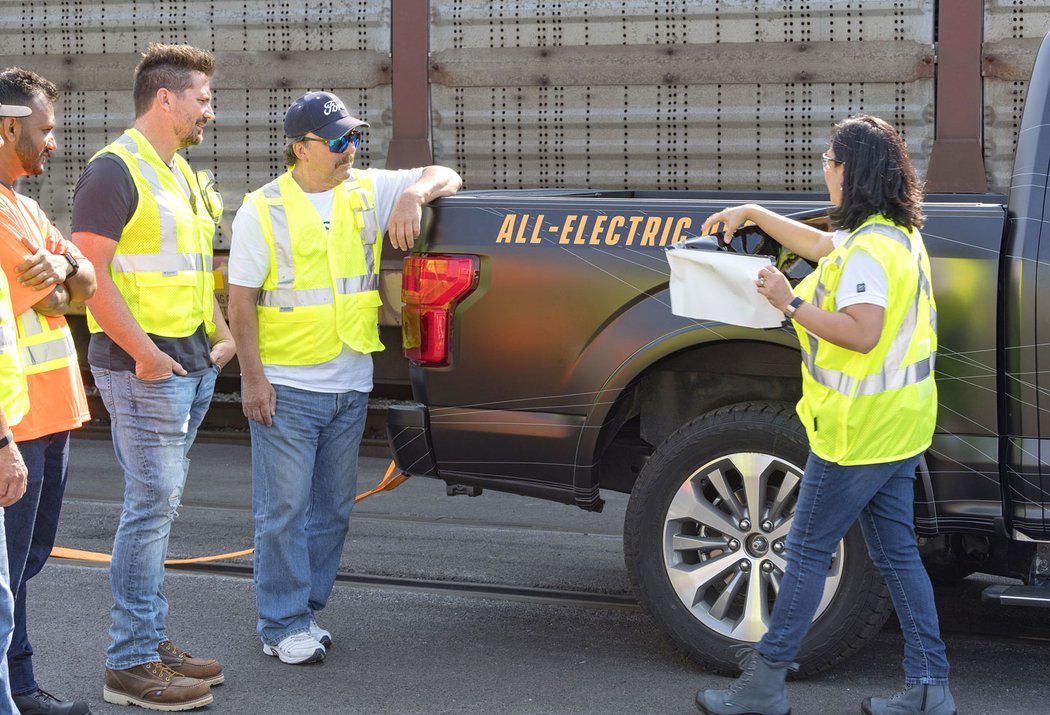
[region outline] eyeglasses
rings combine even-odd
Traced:
[[[207,170],[196,171],[195,176],[204,204],[206,210],[210,217],[215,223],[219,223],[223,212],[223,202],[222,197],[216,186],[216,181],[211,171]],[[193,210],[196,211],[195,205]]]
[[[346,151],[350,144],[353,144],[355,151],[360,145],[362,137],[362,133],[355,131],[351,131],[336,139],[327,140],[310,137],[303,137],[303,141],[309,141],[327,143],[330,153],[340,154]]]
[[[829,163],[839,164],[843,164],[844,162],[834,157],[830,156],[826,153],[822,153],[821,158],[822,166],[825,170],[827,168]]]

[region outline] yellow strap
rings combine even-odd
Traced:
[[[111,554],[54,546],[50,555],[51,558],[102,563],[109,563],[112,559]],[[397,472],[396,464],[392,461],[379,485],[372,489],[357,495],[355,499],[355,503],[383,491],[390,491],[398,487],[408,479],[409,475],[403,472]],[[254,548],[239,551],[216,555],[182,559],[169,559],[165,561],[165,565],[178,565],[221,561],[253,554]]]

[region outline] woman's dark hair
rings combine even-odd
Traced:
[[[923,190],[917,179],[904,142],[895,129],[882,119],[868,115],[857,115],[841,121],[833,127],[830,144],[836,160],[844,164],[841,203],[829,213],[835,226],[852,231],[864,223],[871,215],[880,214],[906,229],[921,228],[925,219],[921,209]]]

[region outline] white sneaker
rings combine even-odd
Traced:
[[[312,637],[323,645],[327,649],[332,646],[332,637],[330,632],[323,628],[312,618],[311,618],[309,626],[309,633]]]
[[[324,646],[309,633],[303,632],[287,636],[275,646],[264,643],[263,648],[264,654],[278,657],[281,662],[291,664],[308,664],[320,662],[324,659],[326,651]]]

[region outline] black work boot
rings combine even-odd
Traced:
[[[742,668],[741,676],[725,690],[705,690],[697,693],[696,703],[699,710],[708,715],[791,715],[785,684],[787,670],[798,670],[798,665],[790,662],[769,663],[751,646],[737,648],[736,654]]]
[[[867,698],[862,704],[862,711],[867,715],[956,715],[957,711],[953,698],[947,685],[907,684],[902,691],[889,698]]]
[[[62,701],[39,688],[34,692],[12,696],[20,715],[90,715],[89,705],[83,701]]]

